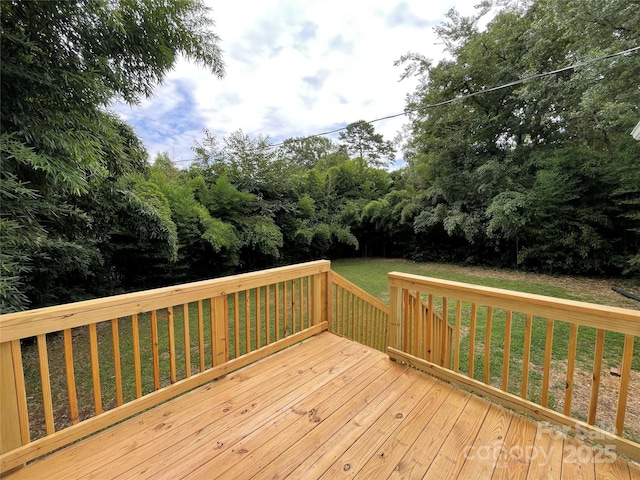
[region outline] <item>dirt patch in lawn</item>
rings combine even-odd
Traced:
[[[615,428],[615,422],[621,381],[621,377],[611,375],[608,367],[602,369],[600,377],[600,385],[596,413],[596,425],[605,430],[613,432]],[[625,419],[625,427],[624,436],[636,442],[640,441],[640,372],[632,370],[629,383]],[[574,384],[571,405],[571,416],[587,421],[589,409],[592,380],[592,372],[575,366],[574,375]],[[550,374],[550,393],[556,398],[555,410],[562,412],[564,408],[564,399],[566,380],[567,361],[553,361]]]

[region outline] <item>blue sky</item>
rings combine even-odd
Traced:
[[[326,0],[238,0],[227,2],[207,0],[215,24],[214,31],[220,35],[227,75],[221,81],[201,68],[181,60],[153,96],[135,107],[119,104],[114,106],[115,111],[132,125],[146,145],[152,160],[158,152],[166,151],[177,164],[186,166],[193,155],[191,149],[196,141],[202,140],[205,128],[219,139],[239,129],[253,136],[266,135],[275,143],[290,137],[303,136],[339,127],[361,119],[368,120],[399,112],[404,109],[406,95],[416,87],[413,80],[398,81],[403,67],[394,67],[393,62],[410,50],[436,60],[443,58],[442,46],[438,44],[432,28],[442,21],[447,11],[454,7],[464,14],[472,13],[475,0],[433,2],[421,0],[392,1],[372,0],[365,2]],[[387,140],[393,140],[406,120],[402,117],[374,124]]]

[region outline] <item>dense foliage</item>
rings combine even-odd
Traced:
[[[638,209],[640,200],[640,146],[629,134],[640,118],[640,55],[636,53],[593,63],[533,81],[434,108],[424,108],[448,99],[640,46],[640,12],[637,2],[606,0],[537,0],[524,8],[507,4],[482,32],[477,27],[478,18],[463,18],[452,12],[437,30],[452,59],[434,65],[414,53],[405,57],[409,73],[416,72],[422,82],[409,100],[409,107],[414,109],[407,151],[407,177],[420,193],[415,205],[414,230],[428,242],[444,233],[449,238],[443,246],[454,258],[573,273],[640,272],[640,245]],[[451,252],[450,244],[458,245],[458,252]]]
[[[403,56],[404,76],[418,75],[418,88],[407,98],[410,117],[403,147],[406,167],[392,172],[385,170],[396,149],[363,120],[349,125],[336,141],[320,137],[286,139],[279,148],[270,147],[269,137],[237,131],[220,140],[207,133],[194,148],[196,162],[179,170],[164,153],[149,164],[145,149],[130,127],[106,110],[114,97],[133,102],[150,93],[181,54],[207,66],[219,77],[223,71],[217,36],[210,32],[206,9],[199,0],[122,0],[118,2],[2,2],[0,236],[2,312],[119,292],[200,279],[237,271],[319,258],[360,255],[455,261],[571,273],[639,274],[640,268],[640,145],[628,134],[640,118],[640,53],[620,56],[433,108],[443,101],[640,45],[640,8],[627,0],[581,0],[484,3],[477,17],[465,18],[452,11],[437,31],[450,56],[436,65],[416,52]],[[483,30],[477,26],[488,11],[494,16]]]

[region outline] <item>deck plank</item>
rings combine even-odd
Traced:
[[[514,415],[511,423],[498,461],[498,465],[491,479],[500,480],[526,479],[533,454],[537,431],[537,424],[531,420],[519,415]]]
[[[428,479],[434,479],[457,478],[460,471],[465,461],[465,447],[473,444],[480,428],[482,425],[489,410],[490,403],[476,396],[472,396],[465,406],[463,411],[444,442],[439,453],[431,464],[427,472],[423,478]]]
[[[295,445],[284,451],[268,465],[259,471],[254,478],[258,479],[283,478],[288,475],[294,478],[309,475],[312,479],[314,470],[319,475],[345,451],[353,444],[354,438],[360,438],[380,416],[380,412],[391,406],[396,400],[396,396],[392,395],[387,394],[379,395],[362,410],[354,414],[353,405],[345,405],[343,411],[339,411],[333,421],[324,421],[298,441],[306,447],[300,450],[299,445]],[[403,394],[419,380],[420,376],[409,370],[403,383],[405,388],[404,393],[401,386],[395,389],[396,395]]]
[[[538,424],[533,454],[527,476],[527,480],[545,480],[550,478],[557,479],[561,477],[563,451],[564,449],[564,434],[557,430],[551,429],[548,425]]]
[[[566,478],[635,480],[640,477],[640,468],[619,456],[607,463],[598,451],[574,438],[551,432],[548,428],[440,380],[390,360],[385,354],[329,333],[323,333],[219,379],[48,456],[6,476],[8,480],[33,479],[225,478],[230,479],[334,478],[339,477],[407,479],[422,478],[509,478],[554,479]],[[482,446],[490,446],[484,457],[470,458]],[[497,459],[490,448],[501,452]]]
[[[383,361],[387,368],[383,371],[370,370],[365,374],[353,379],[345,386],[336,382],[335,390],[325,389],[314,394],[309,395],[275,419],[268,430],[260,430],[244,439],[233,449],[229,449],[214,461],[209,461],[186,478],[234,478],[249,477],[256,474],[262,467],[276,458],[280,451],[298,443],[298,440],[319,423],[326,420],[341,410],[336,416],[356,414],[382,392],[387,392],[392,395],[394,390],[401,387],[395,386],[397,379],[406,378],[413,383],[415,376],[403,366],[391,365]]]
[[[390,433],[387,438],[368,460],[363,456],[366,462],[357,473],[356,478],[366,479],[378,477],[384,478],[391,475],[407,452],[407,448],[413,445],[424,429],[424,419],[432,416],[434,411],[437,411],[448,397],[454,387],[444,382],[438,382],[426,394],[418,406],[404,417],[403,421],[396,430]],[[377,443],[382,443],[379,439]]]
[[[567,436],[564,441],[563,458],[561,477],[564,480],[593,480],[595,477],[595,464],[591,456],[583,460],[580,456],[581,452],[585,451],[590,452],[589,447],[571,436]]]
[[[391,474],[388,478],[395,479],[422,479],[442,447],[444,441],[462,413],[471,396],[471,394],[452,388],[443,405],[432,413],[432,417],[423,429],[421,433]]]
[[[246,437],[263,428],[270,428],[274,417],[290,408],[311,392],[322,391],[327,384],[345,383],[343,373],[349,368],[354,367],[353,381],[366,379],[365,373],[370,364],[364,361],[368,355],[358,355],[361,349],[357,345],[355,351],[348,346],[341,355],[337,355],[301,373],[286,388],[282,387],[275,388],[268,382],[261,384],[260,396],[255,388],[249,404],[240,405],[234,411],[213,413],[211,422],[206,425],[193,425],[191,429],[186,429],[187,436],[178,441],[173,434],[170,439],[173,443],[165,446],[166,454],[162,455],[161,460],[151,465],[147,462],[138,464],[135,468],[122,471],[121,478],[159,478],[168,470],[178,478],[184,477],[216,457],[233,448]]]
[[[424,410],[424,403],[430,404],[433,397],[429,395],[436,382],[424,386],[416,385],[409,392],[395,398],[393,403],[387,408],[369,428],[358,436],[350,434],[351,444],[338,459],[328,466],[326,462],[317,462],[310,471],[316,478],[329,479],[335,478],[339,475],[343,477],[353,477],[386,439],[393,437],[393,433],[418,417],[415,412]]]
[[[499,454],[503,450],[506,435],[513,417],[513,413],[497,405],[491,405],[490,409],[473,444],[468,449],[463,467],[458,475],[462,478],[473,478],[478,480],[491,478],[496,468],[502,468],[498,463]]]

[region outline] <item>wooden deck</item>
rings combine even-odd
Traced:
[[[551,434],[544,426],[420,372],[389,360],[385,354],[329,333],[324,333],[186,394],[33,463],[8,476],[9,480],[44,478],[154,479],[201,478],[306,478],[356,477],[365,479],[392,478],[510,478],[583,478],[640,479],[639,465],[605,454],[573,439]]]

